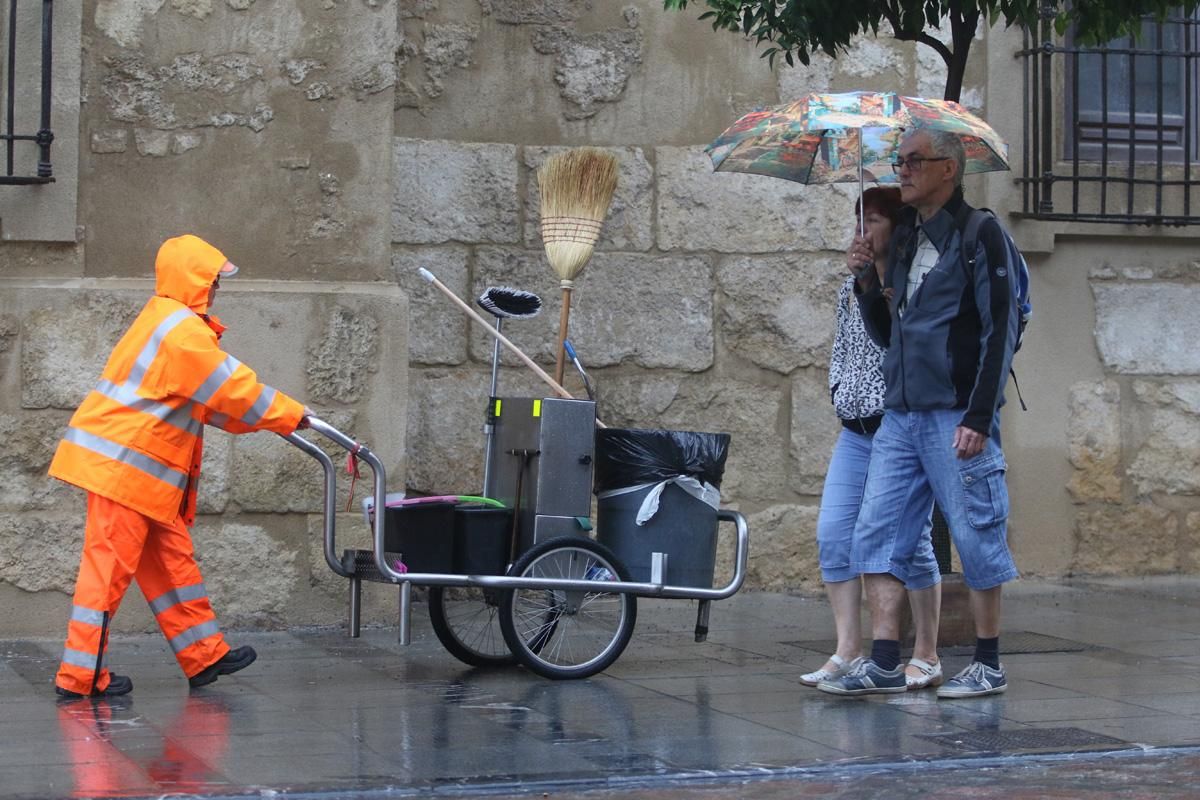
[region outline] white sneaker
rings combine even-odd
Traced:
[[[847,661],[835,653],[829,659],[835,666],[834,670],[821,669],[800,676],[800,682],[807,686],[815,686],[824,681],[834,680],[847,674],[863,660],[861,656],[849,661]]]

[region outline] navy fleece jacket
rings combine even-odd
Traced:
[[[907,208],[891,237],[889,259],[882,288],[877,282],[866,289],[855,286],[867,333],[887,350],[883,367],[887,390],[883,403],[886,409],[909,411],[940,409],[963,409],[962,425],[990,437],[996,410],[1001,406],[1017,335],[1019,313],[1004,234],[996,220],[990,220],[981,227],[973,272],[964,264],[960,228],[971,210],[957,190],[950,200],[928,220],[918,221],[915,209]],[[916,249],[918,225],[938,250],[939,258],[912,298],[906,302],[905,294],[908,272]],[[895,287],[890,301],[882,290]]]

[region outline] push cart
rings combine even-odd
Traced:
[[[638,596],[699,600],[695,641],[705,641],[711,601],[730,597],[739,590],[745,577],[748,549],[748,525],[740,512],[722,509],[715,511],[716,521],[736,526],[734,572],[727,585],[719,588],[670,584],[671,553],[648,553],[647,564],[635,581],[628,566],[590,535],[591,481],[596,422],[594,402],[553,398],[492,398],[488,416],[496,437],[489,441],[485,494],[505,500],[513,521],[500,554],[472,561],[469,539],[455,568],[420,572],[403,551],[423,536],[453,536],[451,531],[398,530],[387,501],[385,467],[371,449],[318,418],[309,417],[310,429],[368,465],[373,473],[370,524],[374,549],[337,551],[335,506],[336,472],[332,458],[320,447],[295,433],[284,438],[320,463],[324,471],[323,540],[326,564],[349,582],[349,636],[359,636],[362,580],[399,586],[399,643],[410,643],[411,586],[429,586],[428,603],[433,630],[450,654],[473,666],[497,666],[518,663],[549,679],[585,678],[603,671],[620,656],[633,634]],[[400,533],[401,552],[390,551]]]

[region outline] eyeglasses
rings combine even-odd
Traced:
[[[939,161],[950,160],[949,157],[927,157],[915,155],[907,158],[901,157],[897,157],[891,164],[893,171],[898,174],[906,165],[911,171],[916,172],[920,171],[924,163],[932,161]]]

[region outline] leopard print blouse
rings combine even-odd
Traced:
[[[834,411],[839,418],[849,420],[871,417],[882,414],[885,389],[882,366],[885,351],[872,340],[865,329],[858,303],[853,293],[854,277],[849,277],[839,290],[834,341],[830,361],[829,384]]]

